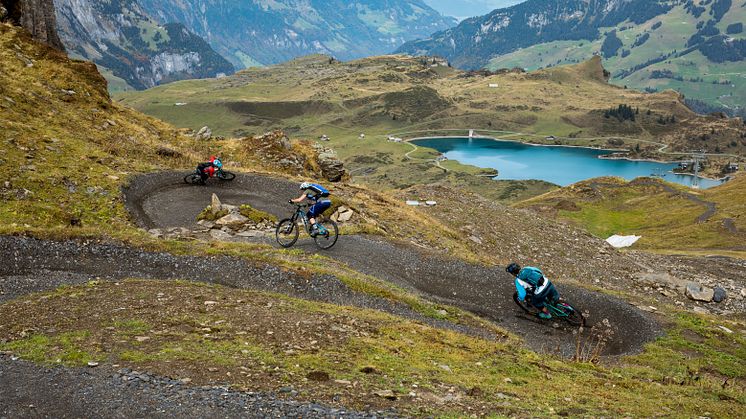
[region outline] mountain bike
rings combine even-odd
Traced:
[[[339,232],[337,224],[333,220],[325,219],[317,219],[318,233],[314,235],[311,230],[311,225],[308,219],[307,212],[303,209],[309,206],[308,204],[295,204],[296,209],[293,215],[289,218],[284,219],[279,222],[276,228],[276,240],[278,244],[284,248],[288,248],[294,245],[298,239],[300,228],[298,224],[299,219],[301,221],[307,233],[311,236],[318,247],[322,249],[330,249],[337,241]]]
[[[564,301],[559,301],[552,303],[546,301],[545,305],[552,316],[554,318],[563,320],[573,326],[579,327],[585,325],[585,319],[580,309],[576,308]],[[527,300],[521,301],[516,291],[513,295],[514,302],[526,313],[537,317],[540,310],[532,305]]]
[[[184,177],[184,182],[188,184],[205,184],[205,182],[203,181],[199,170],[195,170],[195,171],[189,174]],[[233,173],[222,169],[218,169],[212,176],[222,181],[231,181],[235,179],[236,175]]]

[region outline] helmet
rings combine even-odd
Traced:
[[[300,190],[304,190],[308,189],[311,185],[311,183],[309,182],[304,182],[300,184]]]
[[[506,272],[510,273],[512,275],[517,276],[520,271],[521,271],[521,266],[516,263],[510,263],[506,268]]]
[[[216,158],[213,162],[213,165],[218,168],[222,168],[223,165],[221,160]]]

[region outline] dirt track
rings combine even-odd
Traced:
[[[427,298],[458,306],[490,319],[507,329],[523,336],[531,347],[537,350],[559,351],[566,356],[573,352],[575,344],[571,330],[561,325],[557,328],[548,323],[524,316],[512,302],[511,297],[514,290],[510,276],[501,270],[467,263],[455,259],[374,237],[358,236],[343,236],[334,248],[324,254],[347,264],[358,271],[384,279],[420,293]],[[285,180],[257,175],[241,175],[232,183],[211,183],[207,186],[189,186],[181,182],[182,173],[160,173],[135,178],[125,190],[126,204],[136,221],[144,228],[193,226],[197,214],[209,204],[211,194],[216,192],[223,202],[234,204],[246,203],[280,217],[286,217],[292,209],[284,202],[298,194],[297,186]],[[606,349],[605,355],[617,355],[635,352],[660,333],[660,326],[645,313],[618,299],[569,285],[558,284],[562,295],[588,313],[591,326],[607,318],[611,324],[615,336]],[[297,246],[309,252],[318,251],[309,240],[301,240]]]

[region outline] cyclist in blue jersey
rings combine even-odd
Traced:
[[[322,235],[326,233],[325,228],[316,223],[316,218],[331,207],[331,200],[328,198],[330,194],[328,190],[322,186],[318,184],[307,182],[303,182],[300,186],[300,190],[303,191],[302,195],[295,199],[289,201],[293,203],[300,203],[307,199],[313,202],[307,213],[308,218],[311,225],[311,236]]]
[[[548,319],[552,317],[545,305],[546,300],[553,304],[558,301],[560,297],[558,292],[552,283],[545,277],[540,269],[533,267],[526,267],[522,268],[516,263],[512,263],[506,267],[506,271],[515,277],[515,284],[519,300],[524,301],[527,296],[530,298],[529,303],[541,311],[538,314],[539,318]]]

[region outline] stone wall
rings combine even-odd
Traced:
[[[57,33],[56,26],[55,10],[53,0],[0,0],[0,14],[2,14],[4,8],[5,19],[25,28],[30,32],[34,39],[61,51],[64,51],[64,47]]]

